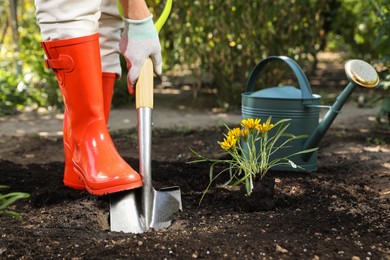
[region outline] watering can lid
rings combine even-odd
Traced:
[[[295,99],[300,100],[303,98],[302,95],[302,91],[299,89],[295,87],[291,86],[277,86],[275,87],[267,88],[265,89],[253,92],[249,92],[245,93],[248,97],[259,98],[280,99]],[[313,95],[314,99],[316,95]]]

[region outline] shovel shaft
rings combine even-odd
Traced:
[[[138,142],[139,148],[139,172],[142,177],[143,181],[142,194],[142,204],[143,214],[145,221],[146,229],[148,229],[151,222],[153,207],[154,195],[154,191],[152,186],[151,161],[151,129],[152,125],[151,121],[152,113],[152,109],[148,107],[141,107],[137,109],[138,117],[138,128],[139,138]]]
[[[143,181],[143,188],[151,186],[151,131],[151,123],[152,109],[148,108],[140,108],[137,110],[138,116],[138,130],[140,134],[138,138],[139,152],[139,172],[142,177]]]

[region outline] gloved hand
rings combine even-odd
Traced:
[[[139,76],[142,67],[148,57],[152,58],[155,74],[161,75],[162,69],[161,47],[158,34],[152,20],[153,16],[152,15],[142,20],[132,20],[124,18],[125,27],[120,42],[120,50],[127,62],[128,74],[127,76],[128,90],[131,95],[134,95],[134,85]]]

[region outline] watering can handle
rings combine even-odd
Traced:
[[[300,67],[295,61],[288,57],[284,56],[271,56],[259,62],[256,66],[252,71],[250,75],[246,85],[245,92],[253,92],[256,78],[261,72],[265,66],[267,64],[272,61],[279,60],[285,62],[292,69],[296,76],[300,87],[302,92],[302,99],[313,99],[312,91],[308,80],[304,73]]]

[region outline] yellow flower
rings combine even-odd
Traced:
[[[236,127],[238,128],[234,128],[230,130],[229,131],[227,135],[228,136],[232,136],[236,138],[237,139],[241,138],[240,137],[241,132],[240,128]]]
[[[229,150],[235,147],[236,143],[237,143],[237,139],[233,136],[227,136],[227,138],[224,138],[224,141],[220,143],[221,148],[225,150]]]
[[[272,129],[274,126],[274,124],[271,124],[268,122],[260,124],[259,125],[257,129],[262,133],[265,133]]]
[[[244,119],[241,121],[241,125],[245,128],[249,129],[250,130],[257,129],[260,123],[260,119],[247,118],[249,119]]]
[[[240,136],[246,141],[249,135],[249,130],[246,128],[239,130],[241,131]]]

